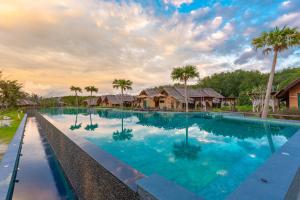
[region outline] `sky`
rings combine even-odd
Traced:
[[[220,72],[232,71],[236,69],[270,71],[272,55],[264,56],[258,51],[253,50],[251,46],[251,40],[263,31],[268,31],[277,26],[282,27],[286,25],[300,28],[300,0],[223,0],[219,1],[209,0],[126,0],[45,0],[41,1],[31,0],[0,0],[0,68],[6,79],[15,79],[22,83],[27,92],[47,96],[59,96],[72,94],[69,90],[71,85],[83,87],[93,85],[100,89],[98,95],[120,92],[112,88],[112,80],[117,79],[129,79],[133,81],[133,90],[128,93],[136,94],[143,88],[173,83],[170,77],[172,68],[189,64],[196,65],[201,78]],[[279,55],[277,69],[281,69],[300,65],[300,47],[289,50]]]

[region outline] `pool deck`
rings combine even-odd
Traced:
[[[300,175],[299,171],[300,163],[300,130],[291,137],[291,138],[260,167],[241,184],[227,199],[230,200],[254,200],[252,199],[266,200],[299,199],[300,183]]]

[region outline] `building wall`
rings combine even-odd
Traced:
[[[146,102],[146,108],[155,108],[155,103],[153,98],[148,97],[146,98],[141,100],[140,105],[141,108],[145,108],[145,106],[144,106]]]
[[[182,110],[183,108],[182,104],[172,97],[170,96],[168,96],[164,98],[165,100],[164,106],[166,109],[173,110]]]
[[[298,106],[298,95],[300,92],[300,84],[299,84],[295,86],[291,89],[290,88],[289,95],[289,108],[299,109]]]

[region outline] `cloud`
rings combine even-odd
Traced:
[[[289,26],[296,27],[300,28],[300,12],[293,12],[291,13],[285,14],[281,16],[277,19],[271,23],[271,26],[280,26],[280,27],[288,25]]]
[[[171,84],[170,73],[173,67],[189,64],[196,64],[202,76],[225,70],[231,70],[241,68],[249,68],[263,69],[265,60],[244,51],[246,41],[239,33],[249,36],[258,31],[250,25],[248,29],[241,29],[239,22],[231,17],[238,11],[237,6],[224,6],[217,4],[211,6],[200,7],[182,14],[178,9],[165,15],[158,14],[154,7],[145,7],[140,3],[129,1],[121,1],[117,3],[113,1],[79,0],[46,0],[42,1],[18,0],[0,2],[0,65],[2,70],[13,79],[17,79],[23,83],[27,91],[49,96],[67,94],[72,94],[69,90],[70,85],[77,85],[81,87],[92,85],[98,86],[100,94],[109,93],[119,93],[111,87],[112,80],[116,78],[124,78],[131,79],[134,83],[132,93],[137,93],[141,89],[161,84]],[[191,5],[192,1],[166,1],[164,2],[179,7],[185,3]],[[226,53],[219,54],[221,50]]]
[[[193,0],[164,0],[164,3],[167,4],[171,4],[177,7],[179,7],[183,4],[189,4],[193,2]]]

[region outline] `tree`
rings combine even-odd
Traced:
[[[85,90],[88,92],[90,92],[90,97],[92,97],[92,93],[94,92],[97,93],[98,92],[98,88],[97,88],[94,86],[89,86],[85,87]]]
[[[124,96],[124,91],[129,90],[133,89],[132,88],[132,81],[123,79],[115,79],[112,84],[113,84],[113,88],[119,89],[118,88],[122,89],[121,90],[121,94],[122,108],[123,110],[123,104],[124,104],[123,100]]]
[[[77,108],[79,106],[78,97],[78,92],[80,92],[81,94],[82,90],[80,87],[72,86],[71,85],[70,90],[75,92],[76,101],[77,105]]]
[[[255,38],[252,40],[252,44],[255,49],[262,49],[263,54],[268,54],[272,52],[274,53],[273,58],[272,66],[267,86],[263,109],[261,118],[267,118],[268,113],[270,96],[274,77],[278,54],[294,46],[300,45],[300,32],[295,28],[286,27],[286,26],[282,28],[276,27],[271,31],[269,32],[263,32],[259,37]]]
[[[184,81],[185,97],[185,102],[186,112],[188,112],[188,106],[187,85],[187,81],[190,79],[199,77],[199,73],[197,71],[196,67],[192,65],[187,65],[183,67],[178,67],[174,68],[171,74],[171,78],[174,80]]]
[[[22,87],[22,84],[19,84],[16,80],[10,81],[12,80],[0,80],[0,91],[1,103],[4,105],[11,107],[16,106],[18,98],[19,99],[25,97],[25,93],[21,91]]]

